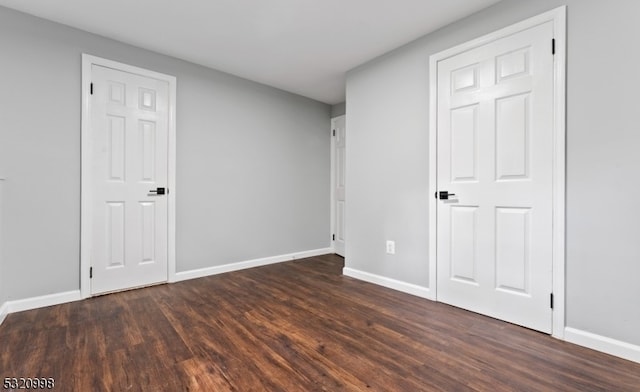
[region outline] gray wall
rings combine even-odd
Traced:
[[[347,78],[347,118],[349,137],[347,152],[347,235],[346,263],[348,267],[418,285],[428,287],[428,216],[428,107],[428,63],[429,55],[564,4],[568,5],[567,163],[566,304],[567,326],[638,345],[640,341],[640,243],[638,239],[640,216],[640,187],[638,180],[640,135],[637,114],[637,93],[640,89],[640,53],[637,49],[637,39],[640,35],[640,2],[633,0],[602,1],[598,0],[508,0],[431,34],[349,72]],[[386,256],[384,244],[386,239],[396,240],[396,256]]]
[[[346,102],[342,102],[331,106],[331,116],[332,118],[347,114],[346,113]]]
[[[5,253],[3,274],[9,301],[19,299],[79,289],[81,62],[82,52],[177,76],[177,271],[184,271],[264,257],[328,247],[330,227],[330,138],[327,129],[330,123],[330,106],[321,103],[179,60],[147,51],[0,7],[0,74],[2,78],[0,99],[0,170],[7,178],[5,185]]]

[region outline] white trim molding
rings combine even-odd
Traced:
[[[555,45],[553,86],[554,106],[553,119],[554,123],[553,182],[553,206],[552,285],[554,304],[552,320],[552,336],[562,339],[565,332],[565,214],[566,165],[565,160],[566,123],[566,6],[562,6],[486,35],[430,56],[429,65],[430,95],[429,122],[429,185],[430,195],[437,192],[437,62],[518,32],[544,23],[553,22]],[[436,215],[437,207],[435,198],[429,198],[429,267],[430,279],[429,286],[433,292],[433,297],[437,298],[437,219]]]
[[[9,301],[5,303],[8,313],[12,313],[35,309],[72,302],[78,301],[82,299],[80,290],[70,291],[29,298],[19,300]]]
[[[434,300],[432,291],[428,288],[413,284],[378,275],[346,267],[343,270],[343,275],[370,283],[371,283],[426,299]]]
[[[2,207],[3,199],[2,195],[3,189],[2,190],[5,178],[0,172],[0,280],[1,280],[3,276],[1,269],[3,268],[2,263],[3,263],[2,256],[2,245],[3,237],[2,239],[3,234],[2,221],[3,223],[2,214]],[[4,320],[9,313],[8,306],[7,302],[5,302],[0,304],[0,325]],[[0,294],[1,296],[3,293],[3,282],[0,281]]]
[[[176,273],[173,282],[188,280],[218,274],[246,269],[261,266],[306,258],[334,253],[333,248],[324,248],[269,257],[228,264],[212,267]],[[77,301],[85,299],[80,290],[65,292],[6,302],[0,306],[0,325],[8,314]]]
[[[73,290],[73,291],[51,294],[41,296],[22,299],[18,300],[8,301],[4,303],[0,306],[0,324],[2,324],[8,314],[35,309],[67,303],[82,300],[82,298],[80,290]]]
[[[9,304],[6,302],[0,306],[0,324],[2,324],[9,312]]]
[[[91,264],[90,260],[91,250],[91,223],[92,219],[91,168],[92,161],[91,150],[92,146],[90,117],[91,111],[90,87],[92,79],[92,66],[97,65],[164,81],[169,84],[168,153],[167,201],[168,205],[168,238],[167,249],[168,253],[167,282],[175,281],[176,261],[175,241],[176,209],[176,87],[177,81],[176,77],[94,56],[82,53],[82,108],[81,131],[82,138],[81,153],[81,229],[80,252],[80,291],[83,299],[91,296],[91,283],[89,275]]]
[[[635,362],[640,363],[640,346],[621,341],[578,329],[567,327],[564,332],[564,339],[568,342],[592,349]]]
[[[175,273],[175,282],[183,281],[193,279],[230,272],[251,268],[273,264],[300,259],[335,253],[332,247],[293,253],[269,257],[250,260],[232,263],[216,266]]]
[[[335,153],[337,136],[333,133],[336,128],[336,122],[341,119],[346,123],[346,114],[345,114],[331,118],[330,140],[331,138],[330,147],[330,157],[331,161],[330,168],[331,173],[330,176],[330,215],[331,213],[330,222],[331,232],[329,233],[331,244],[334,250],[334,253],[338,254],[336,251],[336,242],[335,238],[337,231],[337,221],[336,216],[337,212],[336,207],[336,193],[337,185],[336,168],[337,170],[336,161],[337,158]],[[342,253],[346,253],[346,249],[342,249]],[[340,256],[345,256],[345,254]],[[345,245],[346,247],[346,240]]]
[[[329,134],[330,136],[330,204],[330,230],[329,237],[331,246],[335,254],[335,241],[334,236],[336,231],[335,228],[336,223],[335,220],[335,152],[335,137],[333,136],[333,132],[335,128],[335,123],[338,116],[331,119]]]

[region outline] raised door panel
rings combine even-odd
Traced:
[[[478,72],[480,65],[478,64],[473,64],[462,68],[452,71],[450,75],[451,85],[451,93],[454,94],[460,93],[464,93],[477,90],[480,87],[479,82],[479,77]]]
[[[149,111],[156,111],[156,91],[146,88],[138,88],[138,97],[139,109]]]
[[[156,125],[154,121],[140,120],[139,123],[139,137],[138,141],[139,145],[139,153],[136,158],[139,159],[139,163],[141,176],[140,181],[143,182],[155,182],[156,162],[158,158],[157,156],[156,139]]]
[[[477,181],[477,176],[478,140],[477,135],[478,129],[478,104],[464,107],[451,110],[450,122],[451,170],[451,182],[470,181]]]
[[[497,207],[496,212],[496,289],[518,294],[528,295],[530,291],[531,228],[530,208],[503,208]]]
[[[477,284],[478,231],[478,206],[451,206],[450,211],[450,241],[449,246],[450,264],[450,278],[457,281],[465,283]]]
[[[108,159],[107,168],[107,178],[109,181],[124,182],[126,169],[125,167],[126,143],[126,121],[124,117],[109,115],[107,118],[107,153],[105,157]]]
[[[344,241],[345,239],[344,228],[345,230],[345,205],[344,201],[339,201],[336,203],[337,209],[337,219],[336,226],[337,224],[336,231],[336,241]]]
[[[496,179],[501,180],[525,180],[529,178],[531,162],[530,121],[531,116],[530,103],[530,93],[525,93],[496,100],[496,116],[495,120],[496,126]]]
[[[125,265],[125,235],[126,231],[125,226],[125,202],[107,202],[106,205],[106,240],[108,253],[107,258],[107,268],[122,267]]]
[[[531,74],[530,73],[530,47],[514,50],[496,57],[496,70],[498,83],[506,79],[510,79]]]
[[[140,235],[141,243],[141,258],[140,263],[152,263],[156,261],[155,252],[156,254],[156,217],[157,213],[156,208],[156,203],[152,201],[139,202],[139,208],[141,220],[141,237]]]

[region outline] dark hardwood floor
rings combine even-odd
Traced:
[[[6,377],[54,377],[56,391],[480,391],[640,391],[640,365],[551,338],[543,334],[451,307],[341,276],[343,259],[333,254],[183,282],[97,297],[92,299],[9,315],[0,328],[0,382]]]

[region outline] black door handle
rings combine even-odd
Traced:
[[[154,190],[153,190],[148,191],[157,195],[164,195],[165,193],[165,188],[163,187],[159,187]]]
[[[442,200],[448,200],[449,198],[449,196],[455,196],[455,194],[454,193],[450,193],[447,191],[439,191],[439,199]]]

